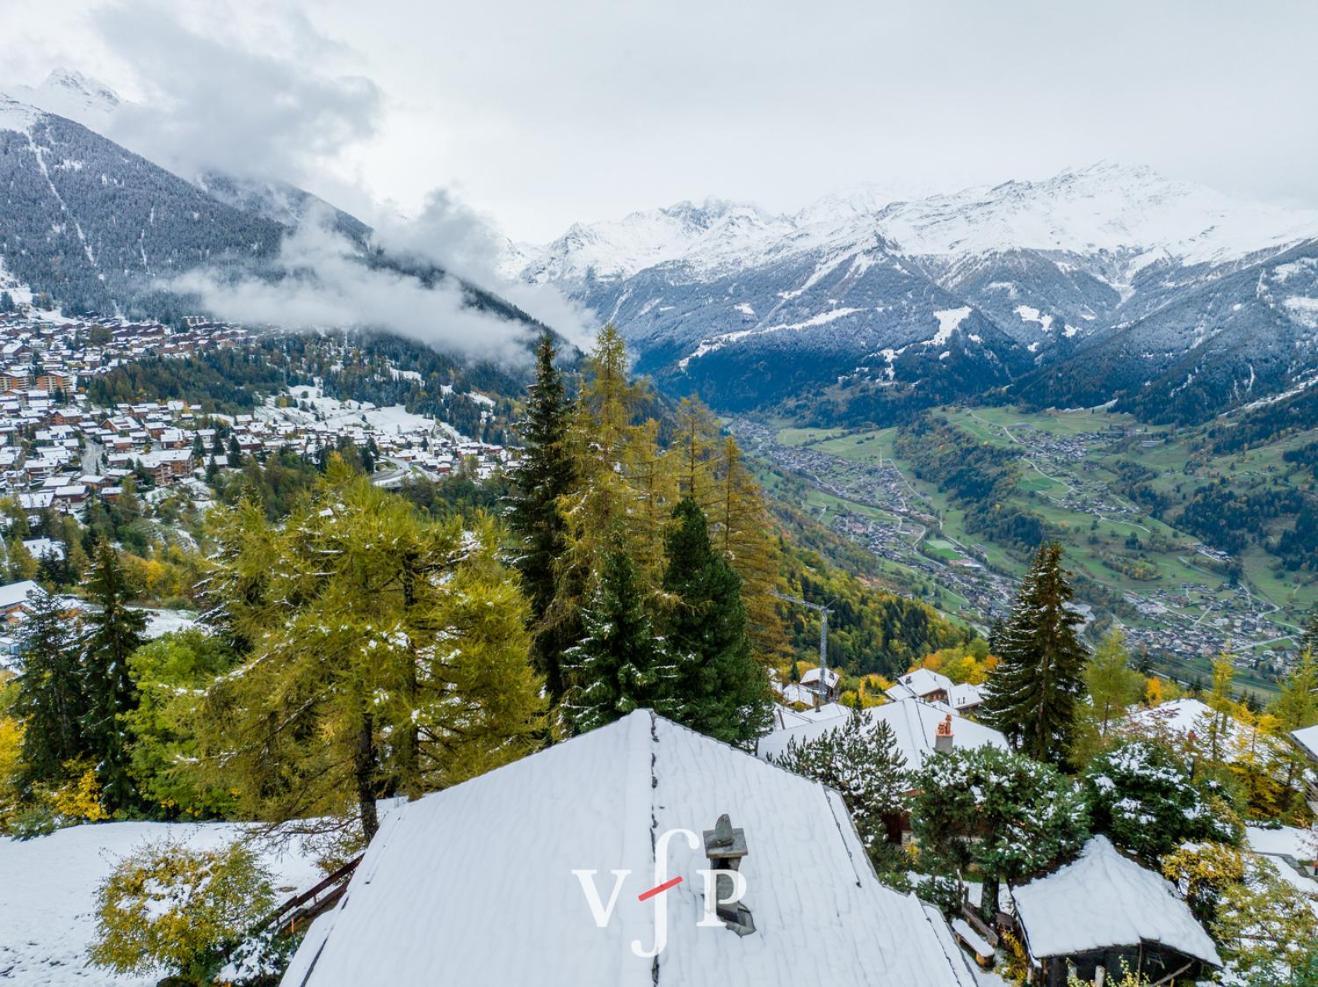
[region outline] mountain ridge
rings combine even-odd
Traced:
[[[903,417],[912,407],[1022,384],[1036,401],[1043,367],[1078,360],[1077,354],[1137,323],[1159,351],[1179,341],[1197,347],[1185,298],[1227,293],[1218,309],[1252,314],[1229,319],[1225,329],[1241,339],[1200,351],[1219,383],[1203,401],[1178,398],[1171,385],[1153,389],[1196,420],[1258,395],[1256,388],[1289,387],[1312,360],[1306,293],[1295,294],[1292,307],[1251,305],[1240,272],[1255,271],[1318,239],[1318,212],[1243,203],[1210,189],[1164,178],[1149,168],[1102,163],[1035,181],[1012,181],[915,199],[892,199],[874,188],[824,198],[792,214],[772,214],[749,204],[715,199],[632,213],[620,220],[573,225],[565,235],[540,247],[516,246],[507,260],[527,281],[549,283],[619,326],[639,350],[638,366],[673,391],[697,393],[730,411],[800,404],[801,391],[854,390],[869,413]],[[950,336],[961,348],[938,350],[943,369],[915,357],[941,328],[941,313],[969,306],[976,327]],[[1232,355],[1246,347],[1251,331],[1266,336],[1274,357],[1264,378]],[[1105,403],[1149,382],[1121,378],[1121,395],[1103,381],[1084,389]],[[849,396],[832,393],[824,404],[845,421]],[[1156,379],[1176,360],[1159,360],[1148,371]],[[777,366],[788,355],[797,366]]]

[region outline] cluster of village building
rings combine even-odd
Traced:
[[[411,474],[437,479],[465,465],[486,476],[510,456],[504,447],[467,439],[446,423],[396,407],[379,408],[367,402],[339,401],[315,386],[293,387],[285,394],[268,398],[248,415],[207,415],[186,400],[146,401],[98,407],[87,398],[87,385],[98,375],[145,356],[181,357],[208,347],[239,347],[249,340],[247,329],[196,321],[183,330],[117,319],[49,321],[18,313],[0,314],[0,496],[13,498],[33,520],[47,510],[79,515],[92,497],[112,502],[121,494],[124,479],[136,473],[163,487],[187,481],[204,500],[207,471],[229,467],[231,452],[244,460],[286,449],[309,458],[346,440],[375,451],[378,484],[398,484]],[[472,393],[471,401],[493,403]]]

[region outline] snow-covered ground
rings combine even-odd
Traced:
[[[179,824],[128,822],[78,826],[24,842],[0,838],[0,984],[27,987],[64,987],[68,985],[94,985],[98,987],[153,987],[158,976],[117,976],[87,963],[87,951],[94,935],[94,891],[118,861],[144,843],[174,839],[196,849],[215,848],[235,839],[244,828],[237,824]],[[267,854],[266,861],[275,876],[276,892],[281,898],[316,882],[321,875],[308,855],[289,850]]]
[[[190,629],[198,626],[196,614],[190,611],[182,610],[158,609],[144,609],[147,619],[147,625],[145,631],[145,637],[151,641],[164,635]]]
[[[254,410],[258,420],[308,427],[321,420],[325,427],[337,432],[346,432],[351,427],[391,435],[442,433],[455,442],[467,441],[466,437],[446,422],[407,411],[403,405],[379,407],[370,402],[338,399],[328,396],[317,386],[303,385],[289,388],[285,394],[297,402],[306,404],[310,410],[302,410],[299,406],[277,407],[273,398]],[[471,391],[465,396],[479,404],[493,404],[492,399]]]

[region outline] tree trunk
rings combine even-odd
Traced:
[[[354,761],[354,771],[357,787],[361,820],[364,835],[368,843],[372,840],[379,828],[374,779],[376,756],[373,734],[373,719],[369,712],[363,711]]]
[[[980,910],[981,915],[992,928],[995,923],[998,908],[999,878],[986,876],[982,883]]]

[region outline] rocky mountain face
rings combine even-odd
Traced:
[[[639,366],[674,391],[697,393],[720,409],[785,406],[818,421],[894,420],[926,405],[998,389],[1035,404],[1116,404],[1147,417],[1194,421],[1296,385],[1314,368],[1313,325],[1318,298],[1306,260],[1318,246],[1318,214],[1238,202],[1205,188],[1167,180],[1147,169],[1103,164],[1036,182],[1014,182],[910,201],[894,201],[874,190],[827,198],[794,215],[772,215],[745,204],[712,201],[632,214],[620,221],[575,226],[550,245],[513,247],[508,264],[528,281],[551,283],[622,328],[639,352]]]

